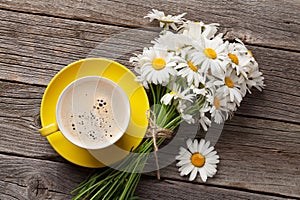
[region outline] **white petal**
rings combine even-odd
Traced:
[[[206,161],[206,163],[212,164],[216,164],[219,163],[219,160],[214,158],[207,158]]]
[[[175,165],[179,167],[191,162],[191,160],[189,159],[183,159],[179,161],[179,162]]]
[[[190,153],[194,153],[193,148],[193,143],[191,139],[189,138],[186,142],[188,149],[192,152]]]
[[[230,91],[229,95],[230,93],[230,101],[233,102],[234,100],[234,93]]]
[[[168,93],[164,95],[161,99],[161,103],[165,104],[166,105],[170,104],[172,99],[174,96],[174,94],[172,94]]]
[[[207,128],[207,126],[201,119],[200,123],[202,127],[204,130],[205,131],[209,130]]]
[[[203,169],[205,168],[198,168],[198,170],[200,174],[200,176],[203,182],[206,182],[207,178],[207,175],[205,170]]]
[[[183,154],[188,150],[182,147],[180,147],[179,150],[179,154]]]
[[[198,151],[198,141],[199,140],[195,139],[193,145],[193,152],[194,150],[193,154],[194,153]]]
[[[212,165],[204,165],[204,168],[209,176],[211,177],[216,174],[217,170],[216,168],[212,167]]]
[[[188,151],[186,149],[186,151],[179,155],[178,155],[175,157],[176,159],[177,160],[190,159],[190,157],[193,155]]]
[[[219,80],[213,82],[215,83],[213,84],[218,85],[224,85],[224,82]]]
[[[189,178],[189,181],[193,181],[196,177],[198,171],[199,170],[195,167],[192,171]]]
[[[178,170],[180,172],[184,171],[183,170],[193,164],[189,163],[187,164],[185,164],[181,166]]]
[[[202,149],[204,145],[205,141],[206,140],[202,139],[201,138],[200,143],[198,147],[198,152],[202,152]]]
[[[213,151],[209,153],[206,155],[206,159],[207,158],[211,157],[217,154],[217,152],[215,151]]]
[[[192,139],[189,138],[186,142],[187,147],[189,147],[192,143]]]
[[[189,165],[188,165],[184,168],[182,170],[181,174],[186,175],[190,173],[195,167],[191,164]]]
[[[201,153],[205,151],[209,148],[210,144],[210,141],[206,141],[203,148]]]
[[[205,156],[209,153],[214,150],[214,147],[212,146],[210,147],[203,152],[204,157]]]
[[[233,93],[234,95],[238,101],[239,102],[241,102],[242,98],[240,92],[237,92],[240,90],[236,89],[233,89]]]

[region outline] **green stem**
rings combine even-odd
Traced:
[[[149,84],[152,95],[153,99],[154,106],[156,103],[156,95],[152,84]]]
[[[164,128],[168,129],[172,126],[176,126],[177,127],[181,121],[181,116],[180,115],[178,116],[168,123]]]
[[[134,180],[134,176],[137,174],[135,173],[131,173],[129,177],[129,179],[127,183],[121,196],[120,195],[120,200],[126,199],[128,198],[125,198],[130,187],[132,187],[132,183],[131,185],[133,178]],[[139,166],[140,162],[142,162],[143,167],[145,162],[146,162],[144,158],[142,160],[138,159],[133,169],[133,172],[136,172],[137,167]]]
[[[111,185],[106,193],[103,197],[102,199],[108,199],[106,197],[110,194],[112,194],[112,190],[120,187],[115,187],[115,185],[120,184],[119,180],[115,180],[113,184]],[[92,200],[100,194],[101,190],[101,189],[90,199]],[[99,199],[98,197],[97,199]]]

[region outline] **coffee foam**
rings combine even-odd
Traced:
[[[129,103],[127,98],[126,100],[115,87],[106,82],[100,81],[96,78],[91,80],[85,80],[77,82],[67,90],[61,100],[59,113],[61,120],[61,124],[62,128],[69,140],[76,144],[92,149],[101,148],[113,143],[120,138],[120,135],[125,131],[124,126],[127,127],[129,116],[123,113],[129,113],[125,104]]]

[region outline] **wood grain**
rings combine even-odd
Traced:
[[[35,16],[7,11],[0,11],[0,16],[4,19],[0,28],[0,57],[1,55],[0,79],[5,80],[12,80],[25,83],[43,85],[47,85],[54,75],[62,68],[75,60],[90,57],[104,57],[115,60],[132,69],[128,61],[134,52],[141,52],[142,48],[150,44],[150,42],[158,33],[139,29],[118,28],[118,27],[88,23],[42,16]],[[256,117],[260,117],[299,123],[300,121],[300,109],[299,105],[300,97],[300,83],[298,80],[300,76],[300,72],[294,66],[298,66],[300,59],[300,53],[286,51],[260,47],[248,46],[254,53],[260,65],[261,70],[264,74],[267,86],[262,93],[255,91],[253,95],[248,95],[242,104],[243,106],[238,110],[238,114]]]
[[[77,185],[77,184],[85,179],[90,172],[88,170],[67,164],[60,163],[43,160],[2,155],[0,153],[0,165],[1,169],[0,174],[0,199],[10,200],[21,199],[31,200],[50,199],[70,199],[73,197],[70,193]],[[167,180],[157,181],[146,177],[141,179],[139,186],[136,191],[136,194],[142,199],[193,199],[201,197],[201,199],[226,199],[230,200],[237,199],[254,199],[258,200],[263,199],[272,199],[276,200],[283,199],[278,197],[258,194],[215,187],[209,185],[184,183],[166,179]]]
[[[1,169],[0,174],[0,199],[12,200],[19,199],[21,200],[26,199],[30,200],[51,199],[70,199],[73,197],[70,193],[76,186],[81,181],[88,176],[88,170],[79,167],[61,163],[42,160],[10,156],[0,154],[0,165]]]
[[[147,2],[140,0],[125,2],[117,0],[112,1],[96,0],[86,1],[75,0],[71,3],[67,0],[34,1],[26,0],[16,1],[0,0],[0,8],[26,12],[43,15],[58,16],[63,18],[78,19],[91,22],[95,22],[120,26],[141,27],[147,27],[154,26],[154,24],[149,24],[149,20],[142,18],[153,8],[161,10],[168,14],[176,15],[185,12],[187,13],[186,18],[197,21],[201,20],[207,23],[220,23],[224,32],[228,38],[233,38],[238,37],[250,44],[280,48],[284,49],[299,50],[300,42],[299,27],[300,17],[298,13],[300,2],[296,0],[287,0],[283,2],[270,0],[263,1],[253,0],[242,1],[238,0],[231,1],[227,0],[220,1],[210,0],[200,1],[192,0],[188,1],[160,0],[155,0]]]
[[[289,196],[300,197],[300,175],[299,161],[300,159],[300,125],[287,123],[276,121],[235,116],[224,127],[221,137],[216,146],[220,154],[221,158],[220,170],[215,178],[208,181],[208,183],[220,186],[225,186],[254,191],[267,192]],[[0,134],[0,152],[11,155],[16,155],[34,158],[44,159],[62,162],[66,162],[51,148],[46,139],[42,138],[37,131],[40,126],[36,120],[39,110],[40,99],[43,93],[44,87],[16,83],[0,82],[0,111],[1,115]],[[187,180],[178,176],[177,169],[174,163],[162,172],[163,177],[182,180]],[[189,126],[182,137],[182,142],[192,130]],[[171,153],[176,154],[179,148],[177,148]],[[22,134],[22,138],[20,141],[20,134]]]
[[[39,135],[38,130],[40,126],[39,119],[39,107],[45,87],[41,87],[19,84],[3,82],[0,81],[0,142],[0,152],[8,154],[13,154],[23,156],[28,156],[37,158],[62,161],[63,159],[52,149],[47,140]]]
[[[137,195],[141,197],[141,199],[155,200],[156,199],[173,199],[190,200],[199,199],[212,200],[221,199],[240,200],[244,199],[251,200],[266,200],[288,199],[286,198],[278,197],[239,191],[230,190],[221,188],[209,187],[206,185],[194,184],[182,182],[171,180],[166,179],[161,181],[150,179],[142,179],[137,189]]]
[[[45,1],[22,0],[18,1],[0,0],[0,169],[0,199],[71,199],[70,191],[89,174],[91,170],[82,168],[69,163],[54,151],[45,138],[40,137],[38,131],[40,127],[39,118],[39,108],[43,93],[48,83],[57,72],[70,63],[86,57],[104,57],[115,60],[132,69],[128,61],[133,53],[138,53],[158,35],[157,23],[149,23],[148,19],[142,18],[153,8],[159,8],[169,14],[188,13],[186,17],[193,20],[202,20],[208,23],[217,22],[221,24],[221,30],[227,39],[241,38],[253,52],[265,77],[267,86],[262,93],[255,91],[245,98],[233,119],[226,123],[216,147],[221,159],[216,176],[204,184],[198,179],[190,184],[187,177],[180,177],[175,162],[161,170],[163,181],[155,181],[155,171],[143,177],[136,193],[143,199],[193,199],[197,198],[210,199],[300,199],[300,84],[299,80],[300,74],[298,69],[300,58],[300,17],[298,13],[300,2],[296,0],[277,1],[267,0],[263,1],[251,0],[217,1],[213,0],[195,1],[154,0],[147,3],[140,0],[127,2],[98,0],[84,1],[55,0]],[[188,126],[184,134],[179,137],[179,145],[183,145],[188,134],[195,130]],[[177,154],[178,146],[166,154],[172,159]],[[201,132],[198,137],[206,137]]]

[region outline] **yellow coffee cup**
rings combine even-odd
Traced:
[[[130,118],[130,104],[127,96],[123,90],[114,82],[106,78],[98,76],[87,76],[76,80],[71,83],[63,90],[58,99],[56,106],[56,122],[45,126],[39,130],[40,134],[45,137],[59,131],[63,134],[65,138],[74,144],[82,148],[94,150],[105,148],[112,145],[120,139],[126,131]]]

